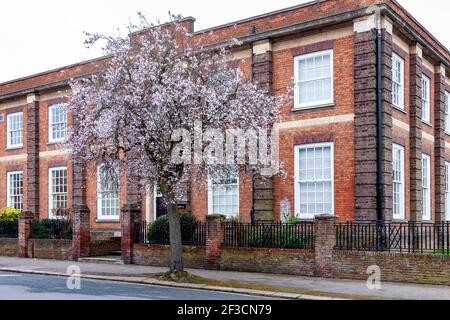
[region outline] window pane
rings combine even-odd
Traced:
[[[109,170],[105,165],[101,165],[98,169],[98,196],[99,200],[98,202],[99,206],[98,210],[98,214],[100,218],[112,219],[116,219],[120,216],[119,207],[120,207],[119,202],[119,171],[117,166]]]
[[[67,191],[67,168],[59,168],[57,169],[50,169],[49,184],[50,182],[50,216],[57,216],[61,214],[64,214],[67,207],[68,196]]]
[[[212,204],[211,203],[212,212],[209,214],[221,214],[229,216],[237,216],[239,213],[239,200],[238,202],[239,190],[238,177],[229,175],[228,175],[217,181],[212,181],[210,190],[211,194]]]
[[[324,145],[305,147],[299,149],[300,175],[300,182],[298,199],[300,203],[300,215],[313,216],[317,214],[332,213],[332,205],[333,201],[332,192],[332,183],[333,185],[331,162],[331,146]]]
[[[325,53],[315,55],[312,57],[298,58],[299,72],[297,76],[299,103],[306,105],[328,102],[332,97],[332,90],[331,86],[332,80],[332,73],[331,52],[323,52]]]

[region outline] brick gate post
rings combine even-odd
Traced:
[[[221,247],[224,242],[224,238],[225,216],[219,215],[210,215],[206,217],[207,224],[206,243],[206,269],[220,269]]]
[[[315,217],[315,262],[315,266],[314,275],[318,277],[322,277],[329,278],[332,276],[332,264],[333,250],[336,243],[335,222],[335,217],[330,215],[320,215]]]
[[[91,241],[90,232],[90,210],[87,206],[83,205],[74,205],[73,222],[73,260],[76,261],[80,258],[89,257],[90,255],[90,239]]]
[[[21,258],[27,258],[28,256],[28,244],[31,232],[31,228],[32,220],[33,222],[35,215],[30,212],[24,212],[19,216],[18,233],[18,256]]]
[[[122,259],[125,264],[132,264],[133,260],[133,243],[136,241],[135,232],[137,217],[140,217],[141,211],[139,205],[135,204],[125,204],[121,210],[121,226],[122,230],[121,245]]]

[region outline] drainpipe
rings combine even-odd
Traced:
[[[383,190],[384,192],[383,183],[382,161],[383,155],[383,149],[382,136],[383,132],[382,123],[383,118],[382,109],[382,42],[381,19],[381,13],[379,8],[376,8],[375,13],[376,25],[377,39],[376,37],[377,45],[377,220],[382,222],[383,218]]]
[[[252,176],[252,206],[250,214],[251,222],[252,226],[255,222],[255,173],[253,169]],[[254,78],[254,71],[253,67],[254,63],[254,52],[253,43],[250,44],[251,48],[251,78],[252,82]],[[256,25],[252,25],[251,30],[251,34],[256,34]]]

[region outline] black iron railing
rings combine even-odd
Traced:
[[[244,247],[267,248],[303,249],[312,249],[314,246],[314,222],[304,222],[288,224],[282,223],[258,223],[249,224],[236,222],[226,222],[224,230],[224,245],[230,247]]]
[[[361,223],[348,222],[336,224],[336,250],[364,251],[376,251],[416,253],[450,254],[450,224],[446,222],[433,224],[429,223],[387,223],[383,222]]]
[[[73,234],[72,221],[67,219],[47,219],[38,221],[36,220],[32,222],[31,227],[31,239],[46,239],[71,240]]]
[[[139,243],[165,245],[170,245],[170,241],[169,224],[155,224],[144,221],[136,226],[136,241]],[[181,228],[182,244],[188,246],[206,246],[206,230],[207,226],[206,223],[200,222],[195,222],[197,223],[181,224]]]
[[[0,238],[18,238],[18,221],[0,221]]]

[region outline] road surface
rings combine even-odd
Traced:
[[[67,288],[67,278],[60,277],[25,274],[0,272],[0,300],[16,299],[25,300],[264,300],[264,298],[237,294],[208,291],[186,289],[155,286],[123,283],[116,282],[81,279],[81,289],[76,289],[72,290]]]

